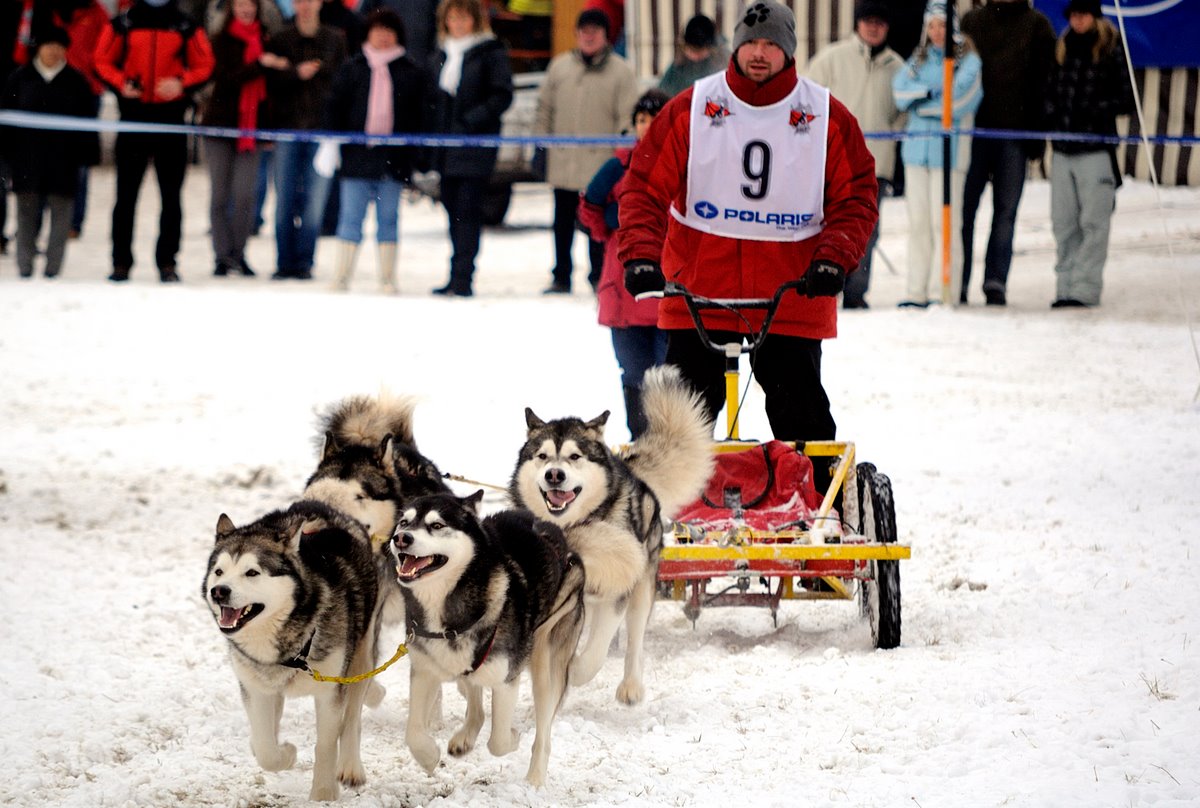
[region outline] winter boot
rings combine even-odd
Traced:
[[[380,293],[392,295],[398,294],[396,282],[396,266],[398,246],[397,242],[380,242],[378,246],[378,268]]]
[[[353,272],[359,243],[340,239],[335,242],[335,275],[332,289],[336,291],[348,291]]]

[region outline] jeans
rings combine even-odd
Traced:
[[[632,438],[636,440],[645,430],[647,426],[645,415],[641,403],[641,388],[644,375],[651,368],[664,363],[667,351],[667,333],[654,326],[611,327],[611,336],[615,355],[622,371],[622,383],[626,405],[627,424]]]
[[[1005,291],[1012,260],[1016,218],[1026,173],[1026,159],[1022,141],[986,138],[973,138],[971,148],[971,159],[964,184],[962,222],[963,268],[961,288],[965,296],[971,277],[975,219],[981,196],[988,182],[992,183],[993,218],[985,257],[983,290]]]
[[[403,183],[390,177],[374,179],[343,177],[340,181],[340,206],[336,236],[340,239],[360,244],[362,237],[362,228],[368,205],[374,201],[377,224],[376,243],[398,243],[399,204]]]
[[[331,185],[331,178],[321,177],[314,169],[312,163],[318,146],[316,142],[280,142],[276,144],[274,161],[276,201],[275,220],[275,234],[277,250],[277,269],[285,273],[311,271],[317,242]]]
[[[579,193],[570,189],[553,188],[555,206],[553,226],[555,242],[555,266],[552,273],[554,283],[570,288],[572,280],[573,269],[572,246],[574,242]],[[604,259],[604,242],[589,240],[589,257],[590,269],[588,279],[593,288],[598,286]]]
[[[132,243],[137,200],[147,167],[153,161],[161,197],[161,208],[155,263],[161,269],[174,268],[180,243],[182,211],[181,206],[181,192],[187,164],[187,141],[184,135],[122,133],[117,136],[115,150],[116,174],[116,197],[112,217],[112,257],[114,267],[133,267]]]

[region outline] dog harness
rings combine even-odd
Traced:
[[[409,624],[409,639],[416,637],[427,639],[440,639],[453,642],[471,627],[464,628],[462,632],[453,629],[449,629],[439,632],[431,632],[422,630],[415,621]],[[498,623],[493,629],[490,637],[486,645],[482,645],[473,660],[471,668],[466,671],[461,675],[465,676],[475,672],[483,665],[492,650],[499,628]]]

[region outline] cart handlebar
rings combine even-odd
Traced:
[[[724,356],[730,356],[730,351],[734,344],[727,345],[716,343],[710,336],[701,316],[703,311],[722,310],[737,313],[743,310],[764,311],[762,326],[756,331],[748,334],[746,344],[736,343],[739,355],[752,353],[760,347],[767,335],[780,303],[787,292],[793,290],[802,295],[807,287],[807,280],[802,277],[782,284],[771,298],[710,298],[695,294],[679,283],[669,280],[661,292],[650,292],[637,295],[636,299],[679,297],[683,298],[699,335],[709,349]]]

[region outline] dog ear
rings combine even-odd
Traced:
[[[322,449],[321,460],[327,459],[340,449],[336,437],[332,431],[326,431]]]
[[[235,526],[231,519],[224,513],[221,513],[218,519],[216,527],[216,536],[219,538],[235,530]]]
[[[604,427],[611,412],[607,410],[600,415],[585,424],[585,428],[598,432],[602,435]]]
[[[375,462],[385,470],[392,470],[393,444],[394,440],[393,436],[389,432],[382,440],[376,451]]]
[[[542,420],[533,412],[531,408],[527,407],[525,410],[525,416],[527,427],[530,432],[543,427],[546,426],[546,422]]]
[[[479,489],[474,493],[460,500],[464,507],[468,508],[475,515],[479,515],[479,507],[484,494],[484,489]]]

